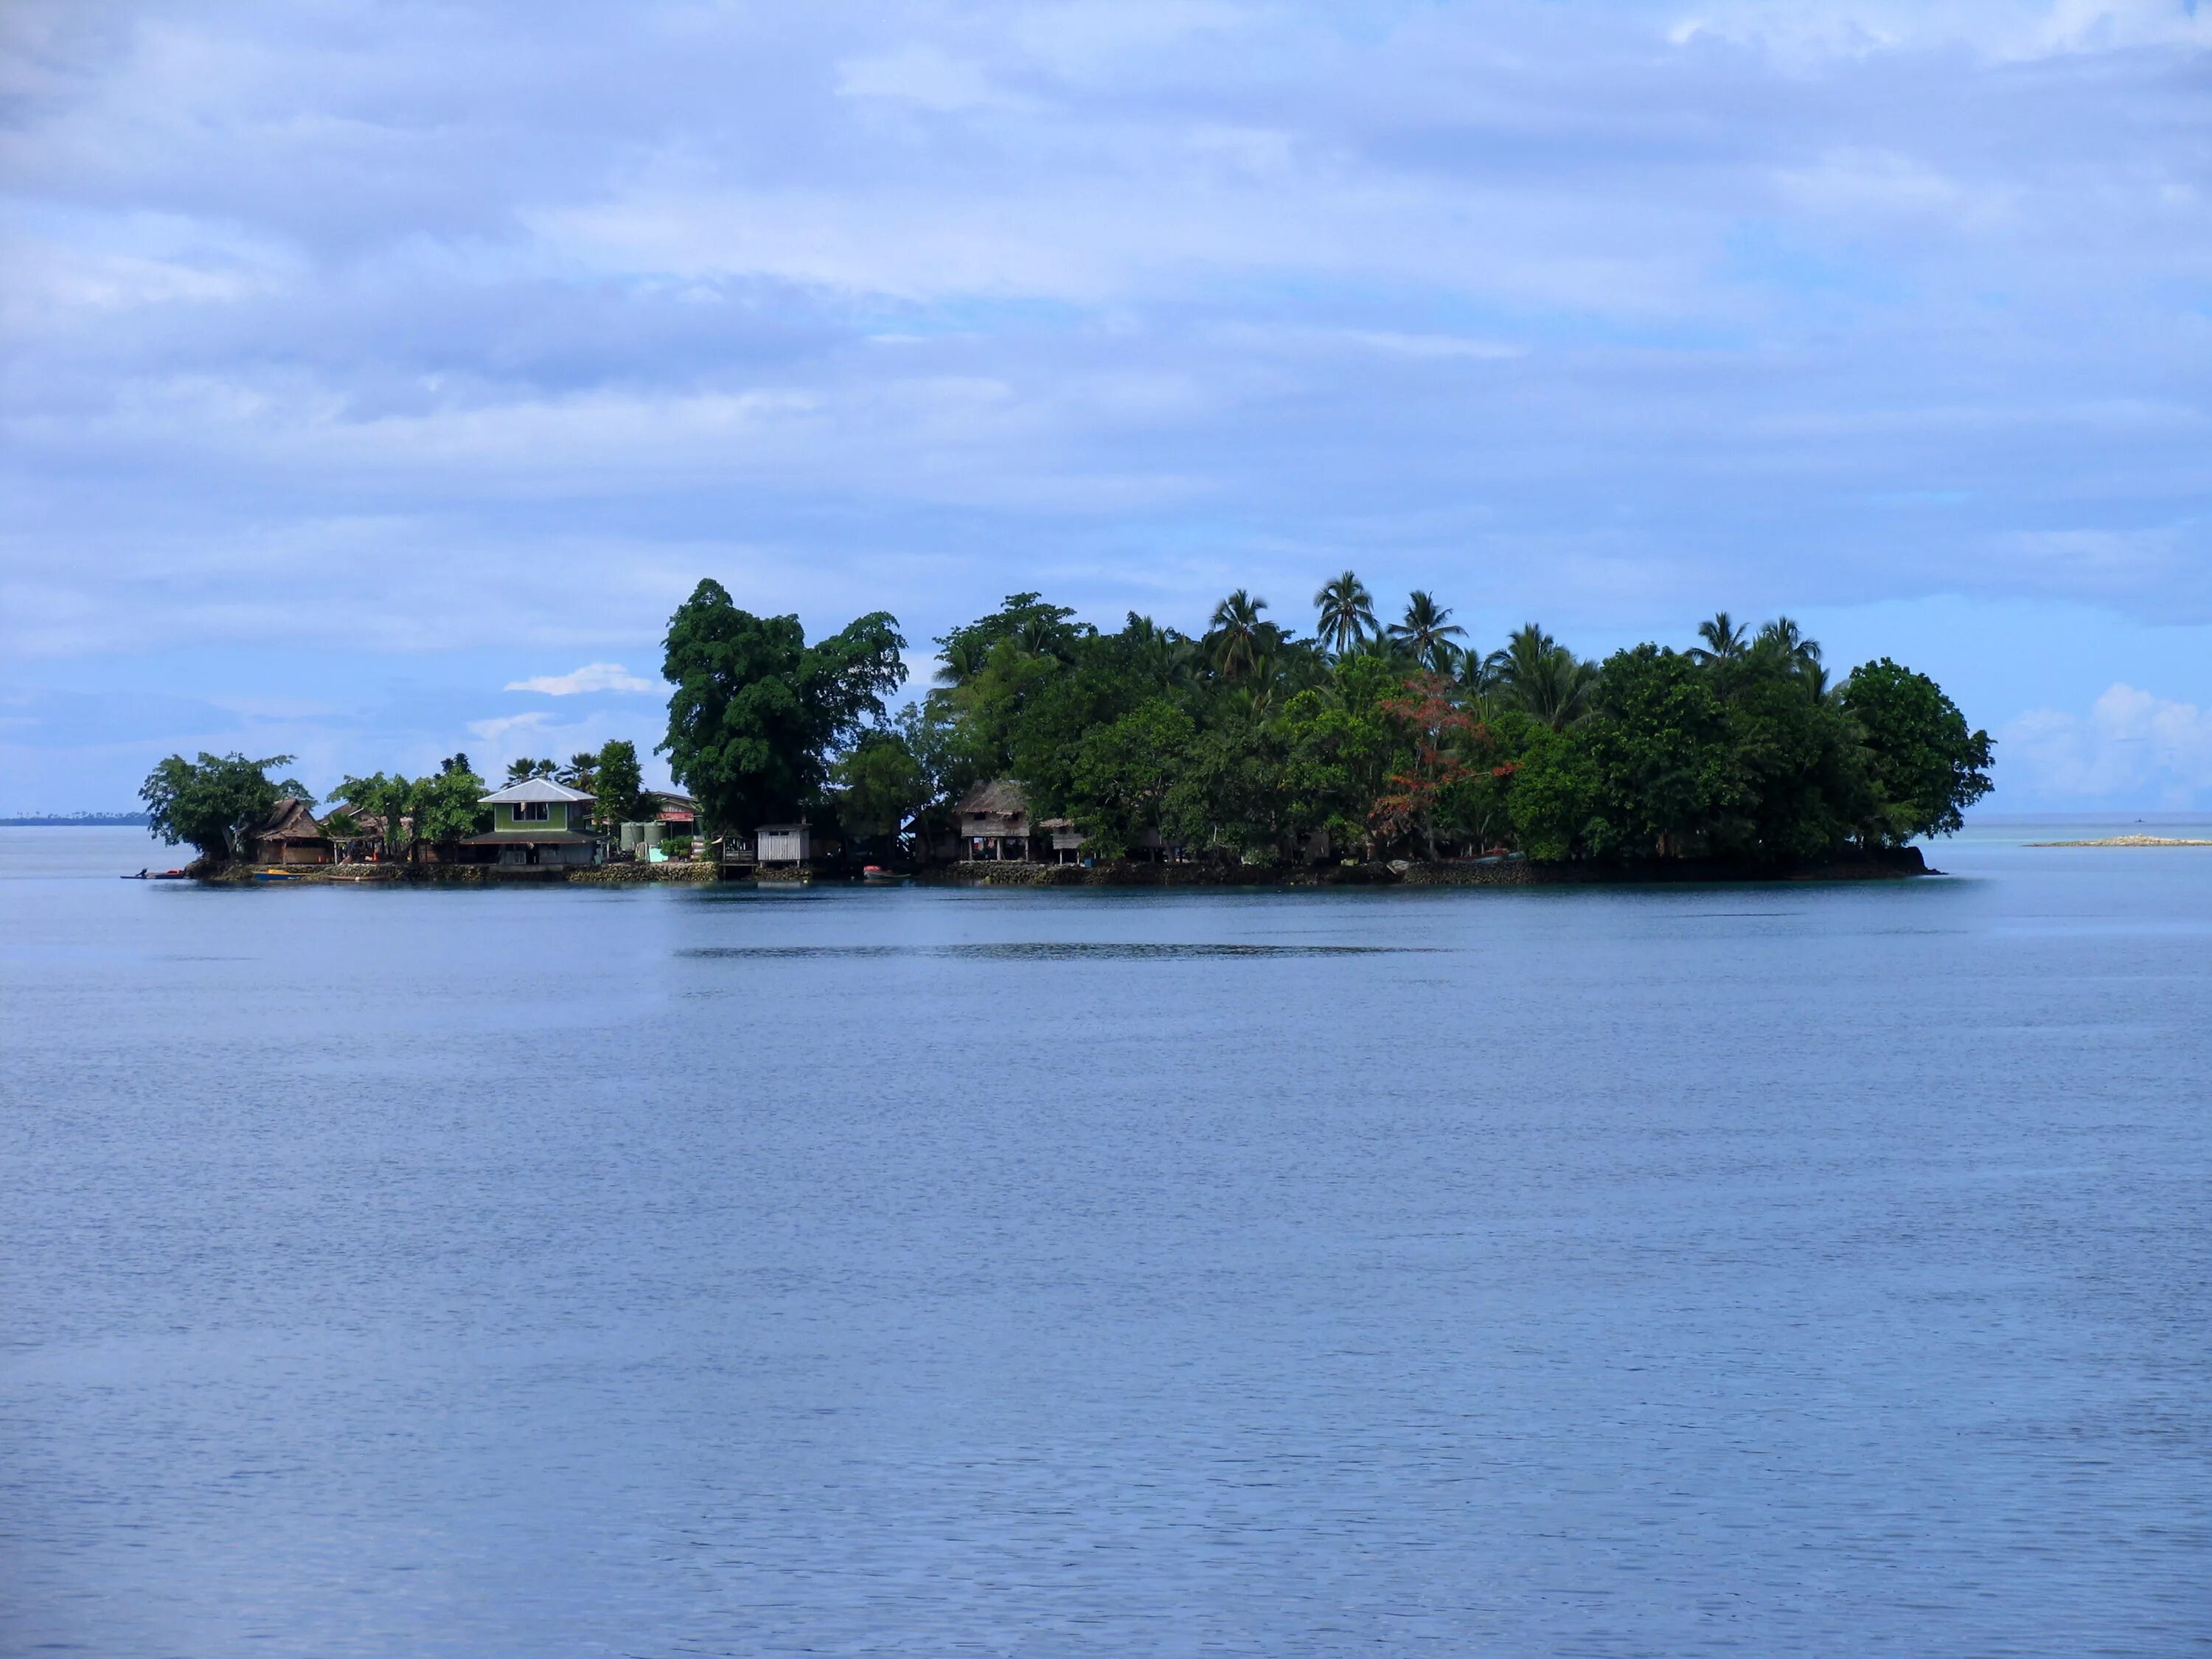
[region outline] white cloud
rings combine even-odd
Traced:
[[[556,696],[596,692],[650,692],[660,689],[658,683],[629,673],[622,664],[594,661],[563,675],[538,676],[507,683],[504,690],[535,692]]]
[[[2120,682],[2100,695],[2086,714],[2048,708],[2032,710],[2008,724],[1999,733],[2003,787],[2008,799],[2039,799],[2056,802],[2122,801],[2181,810],[2198,806],[2212,792],[2212,708],[2167,700]]]

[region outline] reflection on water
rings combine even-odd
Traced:
[[[216,890],[112,879],[149,861],[130,832],[0,831],[0,1651],[148,1655],[1199,1654],[2172,1653],[2204,1648],[2212,1457],[2212,854],[2030,850],[1992,836],[1940,849],[1962,879],[1764,890],[1024,893],[816,889],[799,899],[672,890]]]

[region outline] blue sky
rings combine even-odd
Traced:
[[[1531,617],[1589,653],[1647,636],[1681,643],[1712,610],[1802,619],[1839,665],[1887,653],[1934,673],[2000,741],[1998,809],[2212,808],[2212,10],[2169,0],[1269,4],[349,4],[100,5],[17,0],[1,15],[0,811],[117,807],[168,750],[294,751],[310,785],[468,750],[481,765],[660,732],[657,642],[668,611],[702,574],[817,630],[888,607],[917,647],[1014,589],[1039,588],[1109,626],[1131,607],[1190,629],[1237,585],[1299,623],[1320,580],[1351,565],[1387,603],[1431,587],[1486,641]]]

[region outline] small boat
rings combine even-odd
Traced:
[[[119,878],[141,880],[154,879],[185,879],[185,872],[181,869],[172,869],[158,872],[143,869],[137,872],[125,875]]]
[[[253,880],[273,882],[301,880],[300,875],[295,872],[278,869],[256,870],[252,876]]]
[[[896,882],[902,878],[897,873],[872,863],[863,868],[862,876],[863,881],[883,883]]]

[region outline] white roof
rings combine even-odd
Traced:
[[[532,778],[504,787],[479,799],[482,805],[539,802],[582,802],[593,800],[594,797],[586,793],[571,788],[545,778]]]

